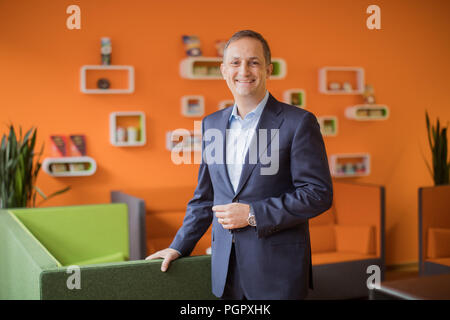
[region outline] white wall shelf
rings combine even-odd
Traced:
[[[86,156],[81,157],[61,157],[45,158],[42,164],[43,171],[51,176],[58,177],[88,176],[92,175],[96,172],[97,166],[96,162],[93,158]]]
[[[335,116],[319,116],[321,117],[317,117],[320,127],[321,132],[323,136],[336,136],[338,131],[338,118]]]
[[[360,153],[356,154],[335,154],[330,156],[330,165],[331,175],[338,178],[341,177],[355,177],[366,176],[370,174],[370,155],[366,153]]]
[[[118,65],[85,65],[81,67],[80,76],[80,88],[82,93],[89,94],[128,94],[134,92],[134,66]],[[91,70],[123,70],[128,71],[128,88],[122,89],[89,89],[86,84],[87,72]]]
[[[188,96],[183,96],[181,99],[181,114],[187,117],[202,117],[205,111],[204,97],[200,95],[186,95]]]
[[[296,106],[300,108],[306,108],[306,95],[305,90],[301,89],[290,89],[283,92],[283,99],[285,103],[290,104]]]
[[[360,104],[362,105],[357,105],[345,108],[345,116],[350,119],[360,121],[369,121],[384,120],[388,119],[389,115],[389,109],[386,105],[366,104]]]
[[[124,111],[122,112],[112,112],[109,119],[110,137],[110,142],[113,146],[122,147],[136,147],[146,145],[146,120],[144,112],[136,111]]]
[[[324,67],[319,69],[319,89],[320,93],[327,94],[337,94],[346,95],[363,94],[365,87],[365,73],[363,68],[359,67]],[[343,85],[347,81],[341,82],[337,82],[341,80],[333,80],[333,77],[330,77],[330,73],[341,73],[342,76],[346,73],[353,73],[352,81],[355,85],[350,89],[345,89]],[[331,83],[340,83],[340,88],[336,89],[331,89],[330,86]]]
[[[220,70],[220,66],[223,61],[221,57],[187,57],[180,62],[180,74],[182,78],[190,79],[195,80],[223,80],[223,78]],[[272,62],[274,66],[274,69],[270,79],[282,79],[286,77],[287,71],[287,66],[285,60],[278,58],[272,58]]]
[[[166,149],[170,151],[186,151],[190,152],[195,151],[201,151],[202,146],[201,141],[201,135],[195,134],[194,131],[190,131],[186,129],[179,129],[174,131],[170,131],[166,133]]]

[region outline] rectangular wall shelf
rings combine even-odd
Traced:
[[[81,157],[61,157],[45,158],[42,164],[43,171],[51,176],[58,177],[88,176],[92,175],[96,172],[97,166],[96,162],[93,158],[86,156]]]
[[[182,78],[194,80],[223,80],[220,69],[220,65],[222,64],[222,57],[190,57],[183,59],[180,63],[180,74]],[[270,79],[281,79],[285,78],[287,72],[287,68],[286,63],[283,59],[277,58],[273,58],[272,62],[274,66],[272,75],[271,75]]]
[[[338,178],[341,177],[355,177],[366,176],[370,174],[370,155],[366,153],[356,154],[336,154],[330,156],[330,165],[331,175]]]
[[[388,119],[389,115],[389,109],[386,105],[364,104],[360,104],[362,105],[357,105],[345,108],[345,116],[350,119],[360,121],[367,121],[384,120]]]
[[[346,95],[363,94],[365,87],[365,73],[363,68],[359,67],[324,67],[319,69],[319,92],[325,94],[337,94]],[[335,89],[334,90],[329,88],[330,84],[334,82],[341,83],[336,81],[352,82],[353,84],[351,89],[347,90],[343,88]],[[353,76],[348,77],[350,73]],[[330,74],[333,73],[334,77]]]
[[[118,65],[85,65],[81,67],[80,76],[80,88],[82,93],[89,94],[128,94],[134,92],[134,66]],[[99,89],[97,88],[93,89],[87,88],[87,72],[95,70],[99,71],[119,70],[128,72],[128,79],[127,81],[128,87],[123,89]]]
[[[336,136],[338,131],[338,118],[334,116],[319,116],[321,117],[317,117],[320,127],[321,132],[323,136]]]
[[[136,111],[123,111],[121,112],[112,112],[109,119],[110,129],[110,142],[113,146],[120,147],[133,147],[142,146],[146,144],[146,120],[144,112]],[[137,130],[137,136],[135,141],[129,141],[126,133],[127,129],[127,126],[131,127],[135,127]],[[120,140],[118,136],[118,127],[122,127],[125,132],[123,133],[124,135],[123,141]]]
[[[283,92],[283,100],[285,103],[293,105],[300,108],[306,108],[306,95],[305,90],[301,89],[290,89]]]

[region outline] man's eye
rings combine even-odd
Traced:
[[[239,61],[232,61],[231,64],[234,65],[239,65]]]
[[[252,60],[251,65],[259,65],[259,62],[257,61],[253,61]]]

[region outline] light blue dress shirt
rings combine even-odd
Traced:
[[[229,128],[226,133],[226,163],[229,177],[234,190],[236,192],[239,182],[244,162],[251,140],[255,133],[257,125],[269,97],[269,92],[266,90],[266,94],[257,107],[250,112],[242,119],[238,112],[237,105],[235,104],[229,119]]]

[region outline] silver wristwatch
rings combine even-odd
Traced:
[[[256,227],[256,221],[253,209],[251,205],[250,206],[250,210],[248,218],[248,224],[253,227]]]

